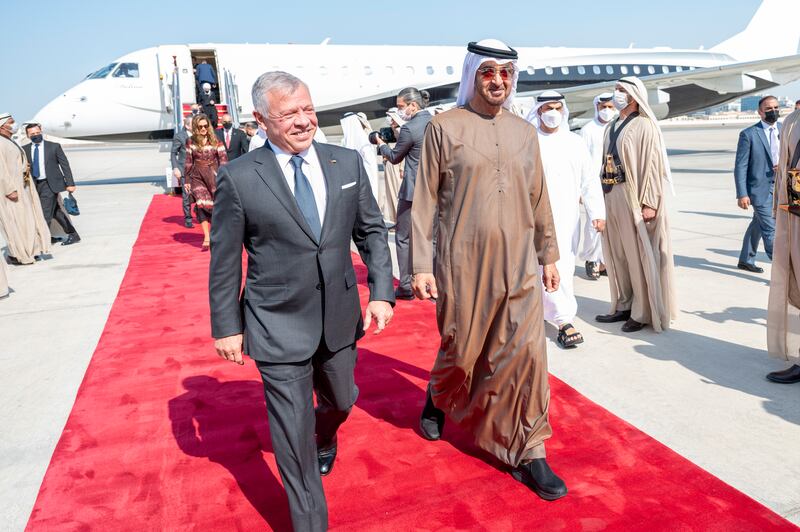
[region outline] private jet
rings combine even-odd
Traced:
[[[197,95],[194,66],[204,60],[213,67],[218,79],[219,110],[230,113],[236,123],[253,120],[250,90],[257,76],[269,70],[284,70],[307,82],[316,106],[319,123],[325,132],[333,132],[346,112],[364,112],[370,120],[384,119],[386,109],[393,106],[396,94],[404,87],[413,86],[430,91],[432,103],[449,104],[456,98],[464,54],[464,46],[378,46],[329,44],[328,39],[317,45],[283,44],[209,44],[165,45],[138,50],[118,58],[93,73],[42,108],[31,121],[39,122],[50,135],[67,138],[119,142],[149,142],[170,139]],[[651,104],[660,119],[683,115],[800,79],[800,57],[797,53],[800,40],[800,0],[764,0],[744,31],[707,50],[614,48],[519,47],[518,96],[523,103],[545,89],[557,89],[566,95],[573,119],[584,122],[593,116],[592,100],[595,95],[613,87],[615,80],[627,75],[639,76],[648,88]]]

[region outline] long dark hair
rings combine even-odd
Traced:
[[[419,90],[414,87],[408,87],[401,90],[398,94],[398,98],[401,98],[407,104],[412,103],[416,103],[420,110],[421,110],[427,107],[430,100],[430,95],[428,91],[424,90]]]

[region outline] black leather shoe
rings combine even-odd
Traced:
[[[612,323],[622,321],[627,321],[630,317],[630,310],[626,310],[622,311],[618,311],[612,314],[599,315],[595,317],[595,321],[602,323]]]
[[[420,429],[424,438],[431,441],[435,441],[440,439],[442,434],[445,418],[444,412],[434,406],[429,387],[426,394],[426,402],[421,415],[420,422]]]
[[[63,241],[61,245],[66,246],[74,244],[80,242],[81,240],[80,236],[76,233],[68,234],[66,240]]]
[[[6,258],[7,262],[8,263],[12,265],[22,265],[22,263],[16,258],[12,256],[8,255]]]
[[[644,328],[646,324],[642,323],[632,319],[628,319],[622,327],[620,331],[628,333],[632,332],[636,332]]]
[[[185,220],[184,225],[187,228],[193,228],[194,226],[192,220]]]
[[[548,501],[553,501],[563,497],[567,494],[567,487],[563,480],[556,475],[551,469],[544,458],[532,460],[532,461],[526,464],[521,464],[512,470],[512,474],[513,478],[527,486],[541,498]]]
[[[395,298],[402,300],[411,300],[415,299],[415,297],[412,290],[408,289],[401,289],[399,288],[395,290]]]
[[[773,372],[766,375],[766,378],[772,382],[784,384],[791,384],[800,382],[800,365],[795,364],[785,370]]]
[[[331,473],[337,454],[337,448],[338,446],[335,442],[332,447],[324,450],[317,450],[320,475],[325,476]]]
[[[51,244],[55,244],[61,241],[61,238],[51,237]]]
[[[763,273],[764,269],[753,264],[749,264],[740,262],[737,264],[737,268],[743,270],[748,271],[754,273]]]

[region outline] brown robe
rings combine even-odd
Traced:
[[[0,136],[0,229],[8,245],[8,254],[24,264],[32,264],[37,256],[49,253],[51,234],[44,217],[38,193],[29,179],[25,179],[28,163],[24,151],[11,139]],[[17,192],[18,201],[11,201],[7,196],[13,192]]]
[[[768,328],[768,350],[771,355],[795,364],[800,364],[800,318],[797,313],[800,306],[800,217],[778,208],[775,210],[776,226],[773,253],[767,324]],[[800,137],[800,111],[795,111],[784,120],[781,136],[780,155],[774,195],[776,206],[787,203],[787,169],[790,164]]]
[[[434,273],[438,287],[437,318],[441,341],[430,382],[434,404],[460,425],[473,433],[477,445],[514,467],[522,461],[544,456],[544,440],[552,435],[548,417],[549,393],[542,301],[543,285],[538,273],[539,264],[554,264],[559,257],[552,215],[543,173],[536,130],[527,122],[504,109],[497,117],[482,116],[467,108],[457,108],[435,116],[426,130],[412,208],[412,267],[414,273]],[[433,262],[432,245],[434,222],[438,229],[435,271]]]
[[[603,248],[608,272],[611,297],[611,312],[631,310],[631,318],[641,323],[651,324],[656,333],[668,329],[671,321],[676,317],[677,307],[674,292],[674,269],[664,188],[667,169],[656,124],[648,118],[640,116],[627,125],[617,139],[617,148],[626,176],[626,182],[614,186],[605,196],[607,216],[606,229],[603,234]],[[645,222],[641,213],[643,205],[655,209],[657,213],[653,220]],[[615,120],[606,130],[603,153],[608,153],[609,134],[617,124]]]

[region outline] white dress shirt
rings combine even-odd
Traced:
[[[309,181],[311,186],[317,208],[321,226],[324,222],[327,201],[326,184],[319,160],[314,147],[313,143],[308,149],[297,154],[303,158],[302,170]],[[293,154],[285,152],[275,145],[268,141],[276,157],[291,192],[294,196],[295,184],[295,171],[294,166],[291,162],[291,158]]]
[[[770,150],[773,161],[773,166],[777,166],[778,162],[777,157],[779,153],[780,131],[778,128],[778,122],[771,125],[762,120],[761,119],[761,124],[764,130],[768,142],[770,146]],[[774,129],[774,133],[770,131]],[[772,135],[774,135],[774,140],[772,136]]]
[[[248,151],[252,151],[256,149],[260,148],[266,143],[267,137],[266,133],[259,127],[256,133],[250,140],[249,144]]]
[[[46,174],[44,160],[44,142],[42,141],[39,145],[39,177],[35,180],[42,181],[46,179]],[[31,159],[30,164],[33,169],[33,159],[36,148],[36,144],[31,142]]]

